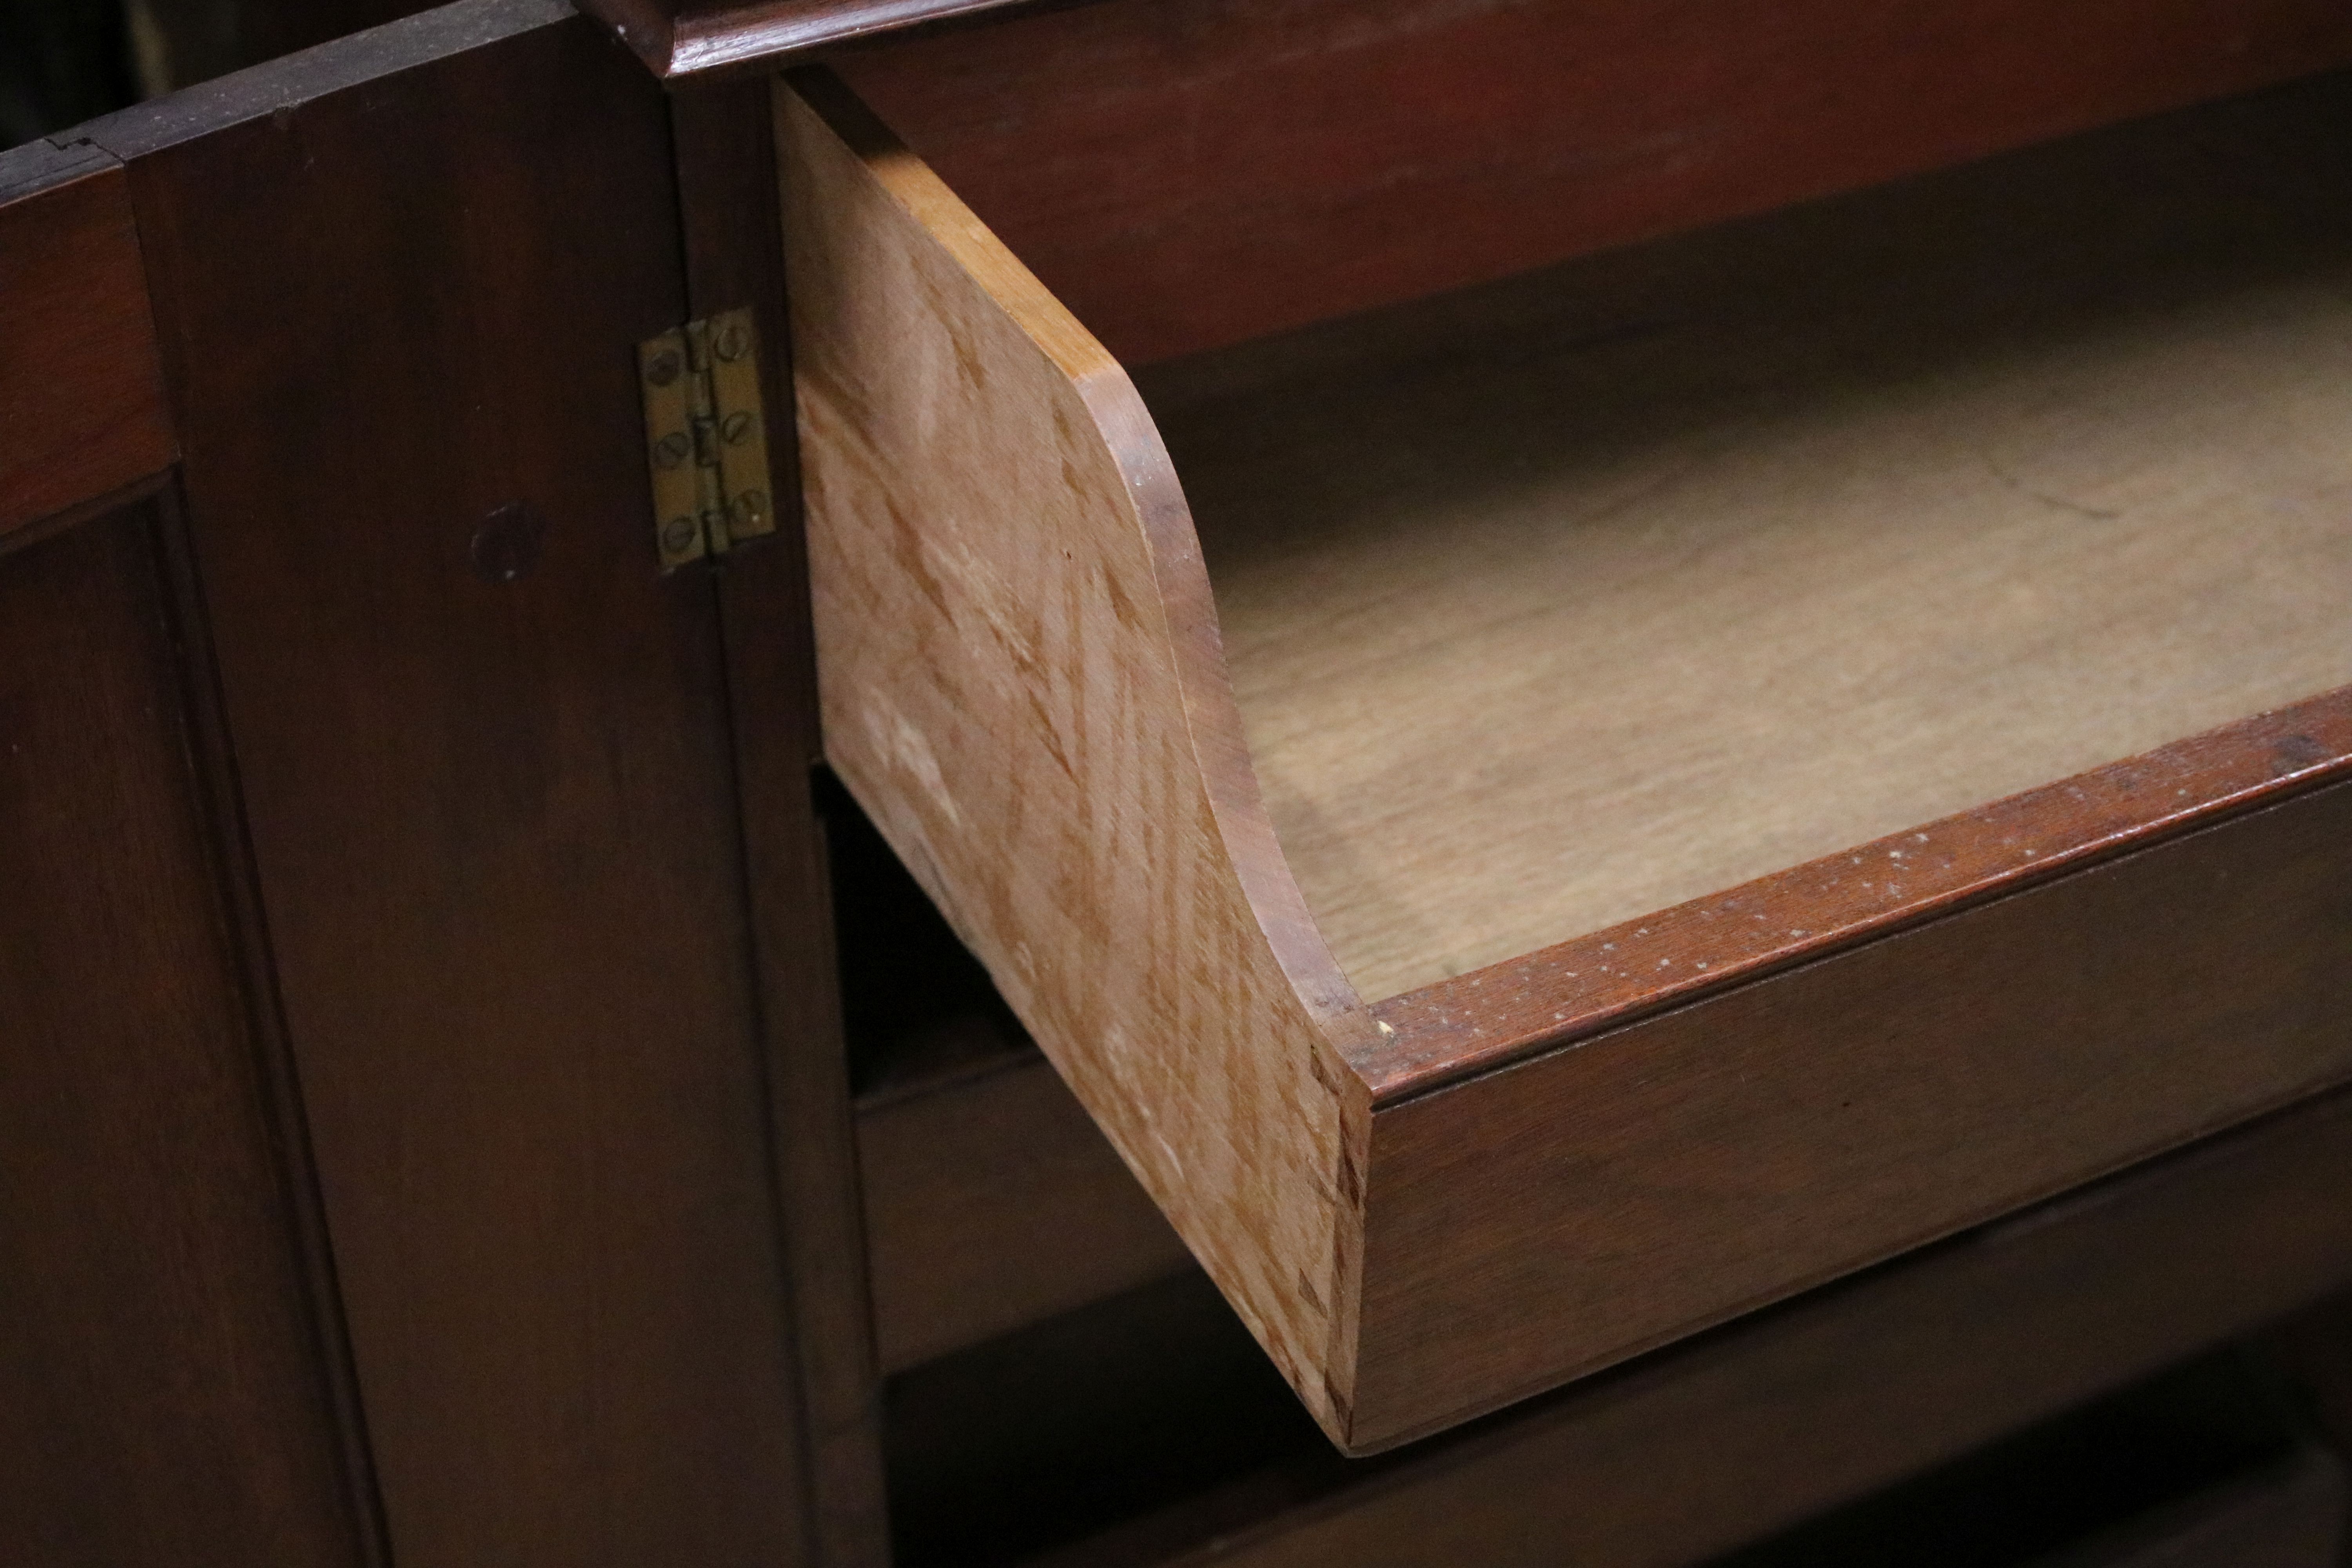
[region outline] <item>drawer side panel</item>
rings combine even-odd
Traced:
[[[1327,1368],[1347,1366],[1360,1184],[1345,1173],[1368,1126],[1369,1097],[1338,1056],[1333,1037],[1370,1026],[1315,934],[1255,798],[1192,526],[1157,435],[1119,367],[953,196],[827,77],[804,74],[776,94],[796,379],[826,755],[1318,1418],[1343,1426],[1347,1390],[1327,1383]]]

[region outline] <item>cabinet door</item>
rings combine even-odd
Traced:
[[[6,975],[0,1053],[9,1074],[5,1158],[42,1152],[0,1194],[48,1296],[0,1296],[52,1336],[69,1325],[121,1390],[114,1406],[0,1398],[12,1443],[122,1447],[146,1398],[214,1372],[229,1398],[277,1401],[252,1424],[333,1521],[345,1495],[382,1501],[337,1547],[428,1565],[840,1561],[876,1537],[853,1484],[829,1490],[855,1517],[815,1520],[804,1455],[843,1447],[835,1428],[807,1444],[786,1236],[826,1233],[781,1215],[843,1105],[799,1097],[780,1123],[769,1086],[834,1050],[805,765],[772,771],[757,865],[739,827],[743,757],[730,731],[729,662],[763,653],[727,636],[712,573],[661,574],[647,483],[636,346],[705,307],[689,286],[671,103],[628,51],[554,0],[469,0],[92,122],[29,155],[86,166],[115,192],[131,299],[153,319],[146,414],[166,426],[112,469],[61,478],[139,410],[117,395],[73,416],[37,387],[13,406],[0,479],[26,491],[18,537],[49,536],[0,563],[8,751]],[[192,1468],[139,1502],[168,1534],[198,1501],[248,1530],[288,1531],[294,1511],[205,1482]],[[182,1209],[239,1237],[252,1261],[190,1306],[161,1288],[237,1258],[174,1218]],[[99,317],[71,300],[37,313],[12,289],[0,314],[58,321],[67,363],[102,348]],[[113,1144],[44,1104],[53,1080],[115,1094]],[[115,1298],[172,1329],[131,1362],[91,1303]],[[213,1111],[160,1057],[182,1035],[218,1082]],[[205,1120],[209,1163],[177,1155],[158,1130],[164,1112]],[[194,1436],[170,1439],[257,1486],[268,1468]],[[149,499],[77,526],[68,508],[124,483]],[[183,752],[218,757],[211,817],[200,816]],[[42,231],[8,250],[71,278],[59,238]],[[175,694],[182,674],[217,710],[197,742]],[[777,895],[793,939],[761,947],[751,911]],[[205,1561],[298,1561],[276,1544],[195,1552]],[[732,575],[797,581],[774,544]],[[333,1370],[347,1361],[351,1439],[337,1447]],[[74,1532],[67,1515],[36,1495],[23,1529]],[[316,1211],[316,1267],[278,1205]],[[25,1370],[76,1384],[37,1334]],[[79,1247],[119,1272],[73,1274],[48,1260]],[[149,1055],[116,1062],[99,1048],[108,1028]]]
[[[368,1562],[373,1539],[308,1179],[278,1047],[253,1004],[251,931],[225,891],[215,728],[188,651],[192,632],[173,510],[146,475],[169,460],[171,443],[123,172],[105,159],[39,146],[0,161],[0,1557],[26,1565],[256,1563],[337,1565]]]

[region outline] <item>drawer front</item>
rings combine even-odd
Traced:
[[[801,73],[776,98],[826,755],[1334,1440],[1359,1452],[1409,1439],[1997,1215],[2352,1076],[2352,696],[2326,696],[1853,853],[1918,857],[1902,886],[1854,883],[1828,860],[1368,1006],[1335,963],[1289,869],[1253,773],[1199,539],[1168,451],[1125,371],[946,186],[831,77]]]

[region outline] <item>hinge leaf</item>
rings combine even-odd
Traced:
[[[750,308],[739,308],[673,329],[638,345],[638,370],[646,416],[648,463],[660,567],[666,573],[691,562],[724,553],[738,542],[773,532],[775,521],[756,321]]]

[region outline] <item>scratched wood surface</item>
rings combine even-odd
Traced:
[[[1142,377],[1200,521],[1251,750],[1285,850],[1335,955],[1365,997],[1389,997],[2352,682],[2352,531],[2342,521],[2352,450],[2352,80],[2336,79],[1507,286]]]
[[[901,857],[995,975],[1010,1004],[1318,1417],[1344,1431],[1357,1221],[1365,1098],[1326,1036],[1372,1028],[1314,933],[1255,796],[1191,525],[1157,436],[1122,370],[941,184],[824,76],[780,89],[776,105],[826,754]]]

